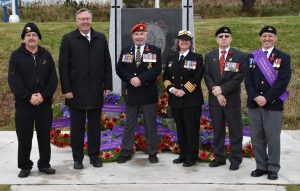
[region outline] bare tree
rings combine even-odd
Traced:
[[[248,12],[252,11],[255,4],[256,0],[241,0],[243,4],[242,5],[242,10],[241,8],[242,12]]]

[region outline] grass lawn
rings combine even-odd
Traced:
[[[0,191],[10,191],[10,185],[1,185],[0,183]]]
[[[249,52],[260,47],[258,32],[265,25],[272,25],[276,27],[278,32],[278,38],[277,47],[291,55],[292,61],[293,73],[300,75],[300,45],[299,41],[300,35],[300,17],[294,16],[283,16],[281,17],[255,17],[251,18],[243,17],[232,18],[212,19],[196,19],[195,26],[196,51],[204,55],[210,50],[217,47],[215,40],[214,34],[217,28],[224,25],[228,26],[232,29],[233,35],[233,39],[232,46],[239,48],[244,51]],[[13,129],[12,121],[13,117],[13,99],[7,85],[7,70],[8,62],[11,52],[17,48],[21,42],[20,35],[25,23],[10,24],[4,23],[0,23],[0,102],[1,106],[0,115],[0,129]],[[63,34],[75,29],[75,22],[52,22],[50,23],[36,23],[41,30],[42,36],[41,45],[47,48],[52,54],[57,64],[60,42]],[[292,79],[290,87],[291,94],[290,98],[287,102],[284,115],[286,129],[300,129],[300,119],[297,114],[300,113],[300,100],[297,96],[300,86],[299,77],[298,80]],[[108,38],[109,28],[109,22],[94,22],[94,29],[104,32]],[[55,102],[63,102],[58,88],[55,98]],[[245,90],[242,94],[242,100],[246,99]],[[243,110],[246,114],[245,102],[243,100]]]

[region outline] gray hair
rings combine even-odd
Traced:
[[[83,8],[79,9],[76,13],[76,18],[80,13],[88,11],[86,12],[89,12],[92,16],[92,11],[86,8]]]

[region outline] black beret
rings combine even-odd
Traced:
[[[24,27],[22,32],[21,35],[21,39],[23,40],[25,36],[25,34],[31,32],[35,32],[38,36],[41,41],[42,38],[41,34],[36,24],[32,23],[27,23]]]
[[[225,33],[232,34],[230,28],[225,26],[224,26],[222,27],[221,27],[216,31],[215,36],[218,36],[218,34],[223,33]]]
[[[276,36],[277,32],[275,28],[276,27],[270,26],[265,26],[260,30],[259,35],[259,36],[263,36],[261,35],[266,32],[275,34]]]

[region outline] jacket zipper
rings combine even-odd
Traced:
[[[36,72],[36,76],[37,90],[37,94],[39,91],[39,89],[38,82],[39,84],[38,73],[36,60],[36,58],[33,54],[34,63]]]

